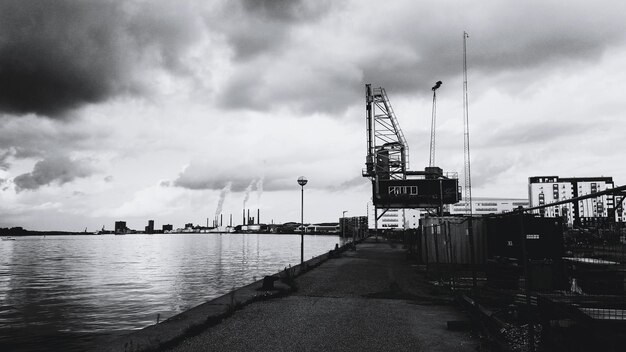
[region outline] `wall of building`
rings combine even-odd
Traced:
[[[520,206],[524,207],[528,207],[530,203],[529,203],[528,199],[512,198],[477,197],[472,199],[472,213],[475,215],[482,215],[503,213],[512,211]],[[451,215],[466,214],[467,202],[463,200],[459,203],[450,205],[449,210]]]
[[[389,209],[381,216],[384,209],[378,209],[378,215],[382,217],[378,221],[378,229],[402,229],[419,228],[419,220],[423,211],[420,209]],[[375,229],[375,218],[373,205],[369,202],[368,207],[368,229]]]
[[[538,206],[566,200],[614,188],[614,183],[611,177],[586,177],[564,178],[556,176],[535,176],[529,178],[529,197],[531,206]],[[540,210],[540,215],[547,217],[563,217],[569,225],[572,225],[576,219],[595,218],[609,218],[617,220],[623,220],[623,214],[615,214],[614,210],[615,206],[615,201],[612,195],[606,195],[600,197],[583,200],[576,203],[570,203],[554,207],[546,208]]]
[[[403,209],[390,209],[381,216],[381,215],[384,210],[382,209],[378,209],[378,216],[380,216],[378,220],[378,229],[389,229],[404,228],[404,214]],[[376,218],[373,205],[369,204],[368,209],[368,227],[373,230],[376,226],[375,220]]]

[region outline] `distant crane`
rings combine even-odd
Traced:
[[[436,127],[436,90],[441,87],[442,81],[437,81],[431,89],[433,93],[432,116],[431,125],[430,151],[429,166],[434,168],[435,164],[435,147],[436,131],[435,133]]]

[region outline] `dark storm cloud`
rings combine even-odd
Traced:
[[[365,79],[402,92],[430,95],[429,86],[437,80],[459,79],[462,72],[463,33],[468,30],[467,46],[468,64],[471,75],[492,78],[503,74],[528,72],[527,76],[521,78],[520,82],[511,82],[507,84],[530,84],[555,70],[562,69],[573,63],[590,63],[600,58],[608,47],[624,44],[626,27],[621,14],[626,9],[624,5],[616,2],[590,7],[587,2],[574,1],[565,6],[559,1],[532,1],[514,4],[496,1],[482,3],[480,12],[470,11],[462,2],[434,7],[430,5],[406,11],[420,17],[420,21],[411,21],[411,15],[400,16],[395,26],[387,26],[373,34],[372,42],[389,44],[398,50],[372,50],[372,55],[361,63]]]
[[[315,112],[341,112],[347,107],[362,100],[364,95],[364,87],[360,79],[343,75],[335,70],[317,69],[313,67],[306,68],[312,72],[308,74],[311,82],[316,79],[315,84],[298,84],[299,79],[295,77],[292,83],[287,76],[282,82],[278,80],[270,86],[263,77],[259,77],[256,66],[250,66],[241,69],[233,75],[220,96],[220,105],[230,109],[246,109],[260,111],[267,111],[287,106],[296,111],[308,113]],[[281,62],[276,62],[270,66],[280,66]]]
[[[292,20],[289,7],[281,7],[282,1],[245,2],[245,21],[259,31],[248,31],[246,24],[226,33],[239,56],[245,56],[220,96],[220,103],[227,108],[267,111],[279,106],[306,112],[340,112],[362,99],[362,90],[365,83],[382,86],[395,95],[409,94],[427,96],[431,94],[430,88],[435,81],[459,80],[462,72],[462,53],[463,31],[468,30],[468,63],[471,77],[481,77],[481,85],[496,84],[505,91],[516,92],[554,72],[578,64],[588,65],[599,59],[609,48],[623,44],[626,37],[626,26],[621,14],[626,10],[622,4],[617,2],[591,6],[586,2],[572,2],[565,6],[559,1],[532,1],[512,4],[496,1],[481,3],[480,10],[470,2],[438,3],[404,3],[405,7],[397,6],[379,7],[380,14],[370,16],[371,6],[353,2],[349,11],[324,11],[324,17],[345,17],[350,26],[336,25],[342,20],[311,24]],[[300,28],[317,25],[320,36],[303,39],[293,35]],[[321,56],[312,55],[322,47],[325,55]],[[298,66],[300,70],[284,71],[285,67]],[[272,56],[266,61],[260,53]],[[312,75],[299,73],[313,70]],[[264,23],[254,23],[262,17]],[[276,83],[280,75],[286,78]],[[322,59],[329,64],[320,65]]]
[[[34,167],[32,172],[17,176],[14,180],[16,187],[16,191],[29,190],[35,190],[42,186],[48,185],[52,183],[56,183],[60,185],[70,182],[78,178],[84,178],[93,174],[93,169],[87,160],[73,160],[64,156],[55,156],[37,162]]]
[[[13,119],[7,116],[0,116],[0,168],[8,169],[10,165],[10,158],[20,159],[29,158],[45,158],[51,155],[66,155],[75,150],[92,150],[101,146],[105,139],[109,137],[111,132],[102,130],[94,131],[85,130],[86,125],[60,123],[48,120],[41,121],[31,115],[18,119]]]
[[[140,2],[104,0],[100,1],[46,0],[7,0],[0,3],[0,111],[18,115],[32,113],[53,117],[58,117],[67,111],[89,103],[101,102],[120,94],[142,92],[142,87],[136,72],[150,54],[157,57],[157,63],[169,68],[177,66],[176,56],[193,37],[193,21],[183,15],[186,11],[159,3],[147,5]]]
[[[8,161],[9,158],[12,154],[12,150],[0,148],[0,170],[6,170],[8,169],[10,165]]]
[[[312,1],[298,0],[241,0],[227,3],[226,5],[207,19],[209,26],[226,35],[229,45],[234,49],[235,59],[242,61],[249,60],[261,54],[275,52],[287,43],[291,29],[295,26],[311,22],[319,19],[331,9],[331,1],[325,0]]]
[[[276,20],[284,22],[305,21],[315,19],[322,15],[329,10],[331,6],[331,2],[327,0],[319,0],[314,2],[303,0],[240,0],[245,10],[251,14],[260,16],[266,19],[272,20]]]

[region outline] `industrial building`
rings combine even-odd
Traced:
[[[383,214],[380,210],[378,214],[379,217],[377,225],[378,229],[413,229],[419,227],[419,220],[423,210],[417,209],[387,209]],[[368,203],[367,225],[370,230],[376,228],[374,210],[374,204]]]
[[[472,214],[477,215],[495,214],[509,212],[519,207],[528,207],[530,204],[529,199],[507,198],[474,197],[472,199]],[[458,203],[450,205],[449,211],[451,215],[467,214],[468,201],[463,200]]]
[[[115,234],[125,234],[127,231],[126,222],[124,221],[116,221],[115,224]]]
[[[147,226],[145,226],[145,233],[150,234],[154,233],[155,232],[154,221],[155,220],[149,220]]]
[[[530,206],[536,206],[558,202],[614,188],[614,183],[612,177],[575,177],[563,178],[556,176],[534,176],[529,178],[528,189],[530,202]],[[623,212],[616,212],[616,203],[613,195],[605,195],[595,198],[587,199],[583,201],[569,203],[558,206],[541,209],[539,215],[545,217],[563,217],[570,226],[597,222],[612,221],[624,221]]]
[[[339,224],[339,228],[340,232],[343,237],[352,237],[356,234],[363,233],[368,227],[368,216],[356,216],[354,217],[344,217],[340,218]]]
[[[375,223],[374,205],[368,206],[368,226],[371,230],[377,227],[380,229],[400,229],[404,227],[404,209],[389,209],[385,211],[383,215],[377,214],[379,215],[378,224]]]

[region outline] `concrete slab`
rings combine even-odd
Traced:
[[[467,319],[450,304],[451,300],[438,288],[428,284],[418,269],[407,262],[405,250],[396,245],[371,240],[359,245],[357,251],[346,251],[341,257],[329,260],[295,279],[297,291],[288,297],[259,302],[246,306],[218,324],[203,331],[197,335],[188,337],[169,351],[269,351],[389,351],[476,351],[480,343],[464,331],[449,331],[446,326],[447,321]]]

